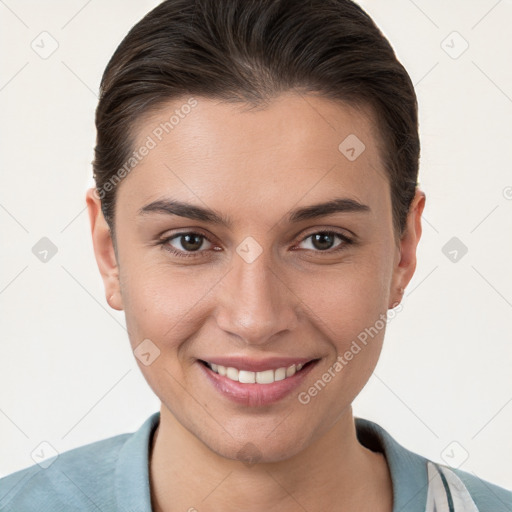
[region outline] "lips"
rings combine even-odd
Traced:
[[[304,379],[320,359],[302,358],[274,358],[263,360],[252,360],[241,358],[209,358],[202,360],[198,360],[199,365],[207,379],[221,395],[240,404],[248,406],[262,406],[271,404],[283,398],[294,390]]]

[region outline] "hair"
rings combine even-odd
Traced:
[[[416,191],[420,153],[417,100],[412,82],[406,70],[398,60],[389,42],[366,12],[352,0],[165,0],[150,12],[129,31],[109,61],[102,78],[96,116],[97,135],[93,167],[96,189],[101,200],[101,208],[113,236],[117,184],[126,173],[126,164],[133,154],[138,123],[145,116],[173,100],[194,95],[257,106],[264,105],[282,93],[293,91],[316,94],[370,112],[379,146],[381,160],[390,184],[394,233],[400,237],[405,230],[407,214]]]

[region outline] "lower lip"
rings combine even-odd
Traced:
[[[247,406],[256,407],[268,405],[276,402],[288,395],[302,383],[307,374],[311,371],[318,361],[313,361],[292,376],[280,381],[269,384],[245,384],[232,380],[213,371],[204,364],[198,361],[200,368],[209,381],[213,384],[214,388],[224,396],[237,403]]]

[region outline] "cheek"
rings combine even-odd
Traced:
[[[167,265],[149,264],[130,267],[126,264],[126,272],[121,274],[123,300],[127,326],[130,334],[132,345],[139,343],[141,339],[148,338],[154,340],[157,345],[161,346],[165,345],[166,349],[173,348],[196,332],[204,320],[203,305],[212,291],[212,285],[218,281],[223,276],[210,273],[199,272],[189,268],[172,268]]]
[[[294,287],[296,294],[303,301],[305,314],[309,316],[323,330],[328,338],[342,345],[354,338],[364,329],[373,325],[387,310],[389,287],[391,276],[390,260],[381,254],[370,254],[363,259],[351,261],[347,260],[344,264],[334,267],[326,267],[295,281]]]
[[[297,295],[303,297],[309,311],[309,321],[314,324],[313,335],[318,339],[322,339],[328,347],[329,357],[318,383],[310,390],[302,390],[307,403],[314,403],[311,408],[319,414],[324,413],[322,408],[327,404],[334,404],[331,411],[334,420],[357,395],[369,379],[378,361],[382,347],[387,321],[387,310],[389,281],[392,275],[391,260],[385,253],[377,249],[369,251],[361,259],[346,260],[346,264],[327,270],[322,270],[304,280]],[[314,398],[321,391],[322,397],[319,401]]]
[[[166,265],[148,264],[126,269],[126,274],[121,276],[123,298],[126,321],[130,342],[139,367],[149,385],[161,400],[166,400],[172,411],[183,401],[187,402],[187,397],[182,388],[187,381],[187,374],[191,360],[187,360],[187,348],[193,339],[199,337],[207,317],[204,306],[205,301],[212,286],[212,279],[195,275],[190,269],[175,270]],[[150,340],[149,352],[159,354],[148,364],[136,355],[142,351],[137,348],[145,340]]]

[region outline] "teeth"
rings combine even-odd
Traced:
[[[230,367],[229,366],[226,370],[226,377],[227,377],[232,380],[237,381],[239,381],[239,372],[236,368]]]
[[[255,383],[256,381],[256,374],[257,373],[249,371],[241,370],[238,373],[238,381],[242,383]]]
[[[275,381],[277,381],[284,380],[286,377],[286,368],[280,368],[275,370],[275,378],[274,376]]]
[[[303,368],[303,364],[292,365],[288,367],[282,367],[275,370],[266,370],[258,372],[239,370],[233,367],[226,367],[211,363],[207,363],[210,369],[221,376],[225,376],[231,380],[243,383],[248,383],[270,384],[293,376],[295,373]]]
[[[267,371],[256,372],[256,382],[260,384],[266,384],[273,383],[274,381],[274,370],[265,370]]]

